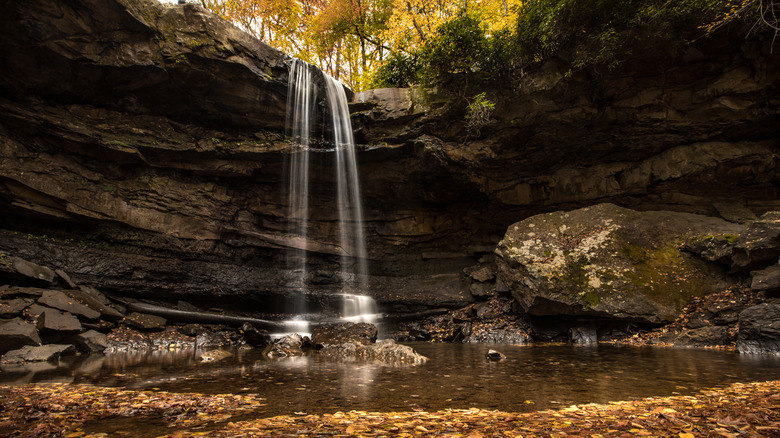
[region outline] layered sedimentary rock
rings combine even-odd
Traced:
[[[329,306],[327,295],[339,290],[338,266],[343,250],[336,242],[334,158],[325,144],[312,153],[311,229],[306,243],[286,234],[287,190],[283,181],[290,146],[283,134],[287,94],[287,58],[194,4],[166,7],[149,0],[97,0],[20,2],[3,0],[0,21],[0,195],[1,263],[15,256],[67,272],[76,283],[91,283],[106,292],[152,298],[203,300],[236,297],[260,311],[274,311],[294,288],[293,274],[285,268],[285,248],[311,248],[309,278],[312,308]],[[771,36],[732,31],[698,41],[683,52],[626,64],[618,70],[568,72],[564,60],[554,59],[485,90],[450,83],[436,90],[379,90],[356,95],[353,105],[370,262],[370,291],[384,308],[407,311],[430,306],[460,307],[474,300],[461,271],[492,251],[509,225],[538,213],[577,208],[606,201],[640,210],[675,210],[743,221],[778,207],[777,149],[780,58],[770,53]],[[479,133],[466,130],[466,98],[483,90],[496,102],[495,116]]]

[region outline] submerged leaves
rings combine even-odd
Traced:
[[[505,436],[541,437],[556,436],[676,436],[683,438],[698,436],[775,436],[780,427],[780,381],[730,385],[724,389],[706,390],[695,396],[666,397],[598,404],[576,405],[561,409],[526,413],[516,413],[479,409],[384,413],[356,411],[317,415],[296,414],[269,418],[252,418],[252,411],[259,408],[263,399],[252,395],[213,395],[121,390],[83,385],[33,385],[21,387],[0,387],[0,436],[106,436],[101,426],[119,418],[132,419],[134,426],[150,428],[144,432],[173,437],[210,436],[233,437],[266,436],[357,436],[372,437],[455,436],[472,437]]]

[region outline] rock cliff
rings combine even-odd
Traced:
[[[286,57],[197,6],[163,6],[151,0],[98,0],[20,2],[0,0],[4,13],[0,19],[0,199],[0,251],[68,272],[76,282],[88,282],[109,293],[157,299],[203,301],[235,299],[262,312],[274,312],[292,290],[291,272],[286,271],[284,249],[301,245],[285,233],[286,197],[283,174],[291,149],[284,136],[287,74]],[[779,207],[777,188],[780,56],[771,53],[771,37],[734,31],[703,39],[682,52],[630,63],[616,71],[568,72],[560,58],[519,73],[505,82],[465,86],[456,81],[436,89],[380,90],[356,94],[353,105],[371,269],[370,291],[385,309],[409,310],[429,306],[464,306],[473,300],[461,271],[492,252],[509,225],[535,214],[607,202],[640,210],[678,210],[740,221]],[[339,254],[335,239],[333,156],[321,149],[312,157],[311,256],[312,305],[328,307],[327,295],[336,291]],[[479,133],[466,131],[464,116],[468,97],[484,90],[498,104],[495,116]]]

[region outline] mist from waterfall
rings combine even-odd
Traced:
[[[373,322],[378,312],[375,301],[371,297],[364,295],[367,291],[368,259],[363,220],[355,146],[345,89],[338,81],[305,62],[297,59],[292,61],[290,70],[287,115],[287,133],[294,142],[296,150],[291,153],[287,170],[289,203],[287,231],[292,239],[287,255],[287,268],[295,277],[289,283],[299,292],[291,311],[297,315],[306,313],[304,296],[309,292],[307,280],[309,275],[307,263],[308,240],[310,155],[311,137],[317,115],[318,88],[316,75],[323,75],[325,92],[325,122],[328,126],[325,131],[330,134],[335,156],[336,206],[338,217],[338,246],[340,250],[341,313],[345,320]]]

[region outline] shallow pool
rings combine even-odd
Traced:
[[[394,366],[356,361],[332,361],[313,353],[300,357],[270,360],[262,357],[259,350],[239,351],[232,357],[218,363],[201,363],[198,358],[200,352],[190,351],[100,355],[72,358],[58,366],[46,363],[23,367],[5,367],[0,374],[0,384],[16,384],[57,381],[175,392],[220,393],[253,393],[265,398],[265,411],[256,415],[279,415],[305,412],[310,414],[349,410],[389,411],[400,410],[430,410],[477,407],[510,411],[526,411],[573,404],[636,399],[645,397],[693,393],[701,389],[737,382],[780,379],[780,356],[752,356],[712,350],[601,346],[585,347],[550,345],[522,346],[475,344],[442,344],[417,343],[410,346],[431,359],[423,366]],[[508,358],[497,362],[486,360],[485,353],[492,348],[502,351]]]

